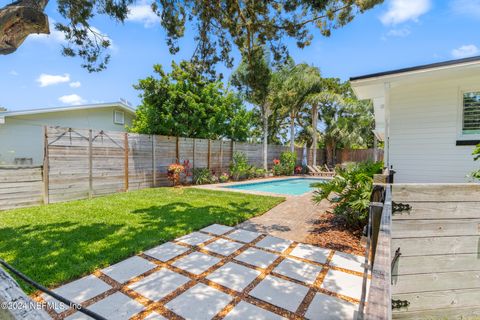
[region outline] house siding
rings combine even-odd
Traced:
[[[0,165],[10,164],[14,163],[15,158],[33,158],[33,165],[40,165],[43,161],[43,126],[57,126],[77,128],[83,128],[100,129],[114,131],[125,131],[125,126],[131,125],[134,114],[129,113],[119,108],[111,107],[106,108],[75,110],[33,114],[29,115],[9,116],[5,117],[5,124],[0,124]],[[114,125],[113,118],[114,110],[123,111],[125,115],[125,125],[115,124]]]
[[[475,163],[472,156],[473,146],[456,146],[459,134],[458,122],[461,118],[459,92],[466,88],[480,90],[480,76],[466,78],[451,79],[440,81],[420,81],[408,84],[396,84],[391,88],[389,105],[390,111],[390,163],[396,172],[395,181],[403,183],[418,182],[444,183],[449,182],[467,182],[471,180],[466,176],[480,165],[480,163]]]

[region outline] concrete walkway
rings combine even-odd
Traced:
[[[363,258],[265,234],[219,225],[212,225],[203,229],[146,251],[88,276],[55,289],[57,293],[109,319],[240,319],[244,320],[283,319],[355,319],[362,288]],[[43,295],[39,299],[48,302],[47,310],[54,319],[80,320],[89,318],[81,313],[48,297]]]

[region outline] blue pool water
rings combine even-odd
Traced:
[[[271,181],[264,182],[250,183],[238,185],[234,185],[225,187],[226,188],[244,190],[248,190],[266,192],[289,195],[301,195],[315,189],[310,187],[310,184],[326,181],[322,179],[298,178],[293,179],[286,179]]]

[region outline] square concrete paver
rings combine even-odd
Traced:
[[[363,279],[362,277],[335,270],[329,270],[321,286],[321,288],[343,295],[360,300],[361,296]]]
[[[249,248],[243,252],[239,255],[235,257],[235,260],[239,261],[255,266],[262,268],[266,268],[272,264],[278,257],[278,256],[272,253],[266,252],[262,250],[254,248]]]
[[[179,268],[194,274],[198,275],[202,273],[217,263],[221,261],[221,259],[202,253],[198,252],[194,252],[174,262],[172,265]]]
[[[104,274],[121,283],[123,283],[144,273],[156,267],[156,264],[137,256],[134,256],[130,258],[101,270]]]
[[[148,250],[143,253],[147,255],[163,262],[165,262],[178,256],[184,253],[189,250],[189,249],[180,245],[170,242],[168,242],[161,245]]]
[[[232,262],[229,262],[213,272],[208,276],[206,278],[217,283],[226,287],[240,292],[246,287],[255,279],[260,275],[260,271],[249,268]]]
[[[137,292],[143,296],[153,301],[157,301],[161,299],[181,286],[191,280],[189,278],[174,272],[168,269],[164,268],[152,274],[139,281],[127,286],[131,289]]]
[[[236,305],[233,310],[230,311],[224,319],[227,320],[281,320],[285,318],[264,309],[243,301],[242,301]]]
[[[308,284],[313,284],[321,271],[322,267],[310,264],[300,261],[286,258],[272,271],[277,273]]]
[[[225,256],[227,256],[233,253],[242,247],[243,245],[237,242],[230,241],[225,239],[219,239],[205,246],[204,249]]]
[[[317,293],[312,301],[309,306],[305,315],[306,318],[312,320],[345,320],[356,319],[356,315],[359,306],[335,297],[327,295],[321,293]]]
[[[301,258],[313,261],[320,263],[325,263],[329,254],[331,250],[306,244],[299,244],[291,251],[290,255]]]
[[[159,314],[155,312],[152,312],[152,313],[148,315],[148,316],[143,319],[145,320],[166,320],[168,319]]]
[[[233,298],[233,297],[213,288],[201,283],[199,283],[165,305],[169,309],[179,315],[187,319],[205,320],[210,319],[223,309]]]
[[[230,227],[218,224],[214,224],[202,229],[201,230],[201,231],[206,232],[217,235],[222,235],[234,229],[232,228],[234,227]]]
[[[359,272],[364,272],[365,258],[361,256],[354,255],[341,252],[335,252],[335,253],[330,263],[331,266],[339,267],[342,268]]]
[[[179,242],[180,242],[194,246],[198,245],[212,239],[212,237],[208,235],[198,232],[194,232],[179,238],[175,240]]]
[[[259,299],[290,311],[295,312],[303,300],[309,289],[305,286],[269,275],[250,292],[250,295]]]
[[[88,307],[88,309],[108,319],[122,320],[126,320],[145,309],[144,306],[138,302],[130,298],[123,293],[117,292],[94,304]],[[91,318],[77,311],[76,313],[66,318],[66,320],[82,320],[86,319],[90,320]]]
[[[233,232],[225,236],[231,239],[246,243],[248,243],[254,240],[260,236],[262,234],[254,232],[241,229],[238,229]]]
[[[90,275],[85,277],[62,286],[55,289],[53,291],[58,294],[76,303],[81,303],[109,290],[112,287],[93,275]],[[55,302],[53,305],[56,312],[59,313],[66,310],[70,307],[64,304],[50,296],[43,293],[42,298],[47,302]]]
[[[293,241],[270,236],[267,236],[264,238],[255,245],[257,247],[267,249],[278,252],[284,252],[293,242]]]

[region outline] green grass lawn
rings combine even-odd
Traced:
[[[92,199],[5,211],[0,211],[0,257],[41,284],[52,287],[87,274],[162,243],[215,223],[233,226],[238,223],[267,211],[284,200],[283,198],[187,188],[156,188],[118,194]],[[24,287],[27,292],[31,293],[32,289]]]

